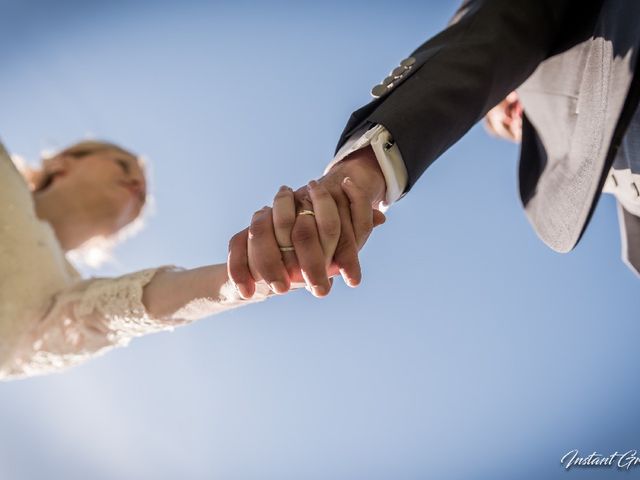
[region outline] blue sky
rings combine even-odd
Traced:
[[[613,197],[604,196],[579,247],[565,256],[552,252],[534,235],[519,204],[517,189],[517,147],[491,138],[478,126],[437,161],[409,194],[388,212],[388,222],[375,232],[361,254],[365,281],[355,290],[337,281],[330,296],[320,301],[303,291],[206,319],[190,326],[134,340],[131,345],[62,374],[0,384],[0,478],[133,479],[149,478],[294,479],[492,479],[565,478],[559,458],[572,448],[608,454],[640,448],[637,375],[638,279],[620,262],[620,239]],[[190,267],[225,262],[228,238],[246,225],[253,211],[269,202],[280,185],[300,186],[321,173],[351,112],[369,100],[369,90],[419,44],[442,27],[455,9],[455,2],[98,2],[2,2],[0,102],[0,136],[8,149],[35,162],[41,149],[61,147],[89,135],[113,140],[147,156],[156,208],[143,231],[116,250],[117,262],[86,275],[117,275],[165,263]],[[602,478],[602,471],[573,471],[574,478]]]

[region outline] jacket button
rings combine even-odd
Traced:
[[[406,70],[404,67],[396,67],[391,73],[392,76],[397,79],[402,77],[405,74]]]
[[[391,75],[384,79],[382,83],[384,86],[388,86],[394,82],[395,78]]]
[[[371,95],[375,98],[379,98],[385,94],[388,90],[387,86],[386,86],[382,84],[377,84],[379,85],[374,86],[371,91]]]
[[[411,56],[401,61],[400,65],[403,67],[410,67],[415,64],[416,60],[415,58]]]

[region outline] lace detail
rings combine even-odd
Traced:
[[[188,319],[178,322],[172,319],[150,318],[142,301],[143,289],[159,270],[181,270],[173,265],[139,271],[116,278],[95,278],[80,282],[56,295],[50,310],[34,330],[27,335],[12,362],[2,377],[6,380],[55,372],[62,370],[104,353],[113,348],[126,346],[133,337],[160,331],[173,331],[176,325],[190,323]]]
[[[162,330],[173,330],[174,326],[162,319],[152,319],[148,314],[142,301],[143,289],[160,269],[179,270],[179,268],[171,266],[144,270],[114,279],[102,279],[94,280],[84,292],[79,292],[80,297],[79,302],[72,298],[66,300],[73,302],[73,313],[76,318],[86,318],[97,314],[108,331],[107,339],[114,344],[128,343],[131,338]]]
[[[255,295],[249,300],[242,299],[229,280],[222,286],[216,298],[200,298],[192,301],[169,318],[156,318],[149,315],[142,301],[143,289],[159,270],[183,271],[180,267],[170,265],[140,271],[115,278],[94,278],[78,282],[54,296],[52,307],[42,320],[21,342],[10,365],[0,373],[0,380],[15,379],[58,372],[105,353],[114,348],[127,346],[132,338],[160,331],[172,331],[177,327],[225,310],[261,301],[272,294],[266,282],[257,282]]]

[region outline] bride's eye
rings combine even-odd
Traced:
[[[124,173],[128,174],[130,171],[130,166],[128,162],[122,159],[117,159],[116,161],[121,167],[124,172]]]

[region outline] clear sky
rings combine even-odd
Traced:
[[[361,255],[365,281],[355,290],[337,281],[330,296],[319,301],[304,291],[212,317],[173,332],[150,335],[63,374],[0,384],[0,479],[218,479],[233,480],[515,479],[566,478],[559,459],[570,449],[608,454],[640,448],[638,366],[638,279],[622,264],[614,198],[604,195],[580,245],[568,255],[553,253],[534,235],[521,208],[517,191],[517,147],[491,138],[478,126],[437,161],[409,194],[388,212],[388,222],[374,233]],[[116,141],[149,157],[156,208],[143,231],[116,250],[117,262],[86,275],[117,275],[165,263],[189,267],[225,262],[228,238],[246,225],[253,211],[268,203],[281,183],[296,187],[320,175],[351,112],[369,100],[369,90],[417,46],[444,26],[456,5],[448,1],[397,2],[41,2],[1,1],[0,136],[9,150],[36,162],[40,150],[64,146],[88,135]],[[624,473],[610,469],[573,471],[575,478],[613,478]]]

